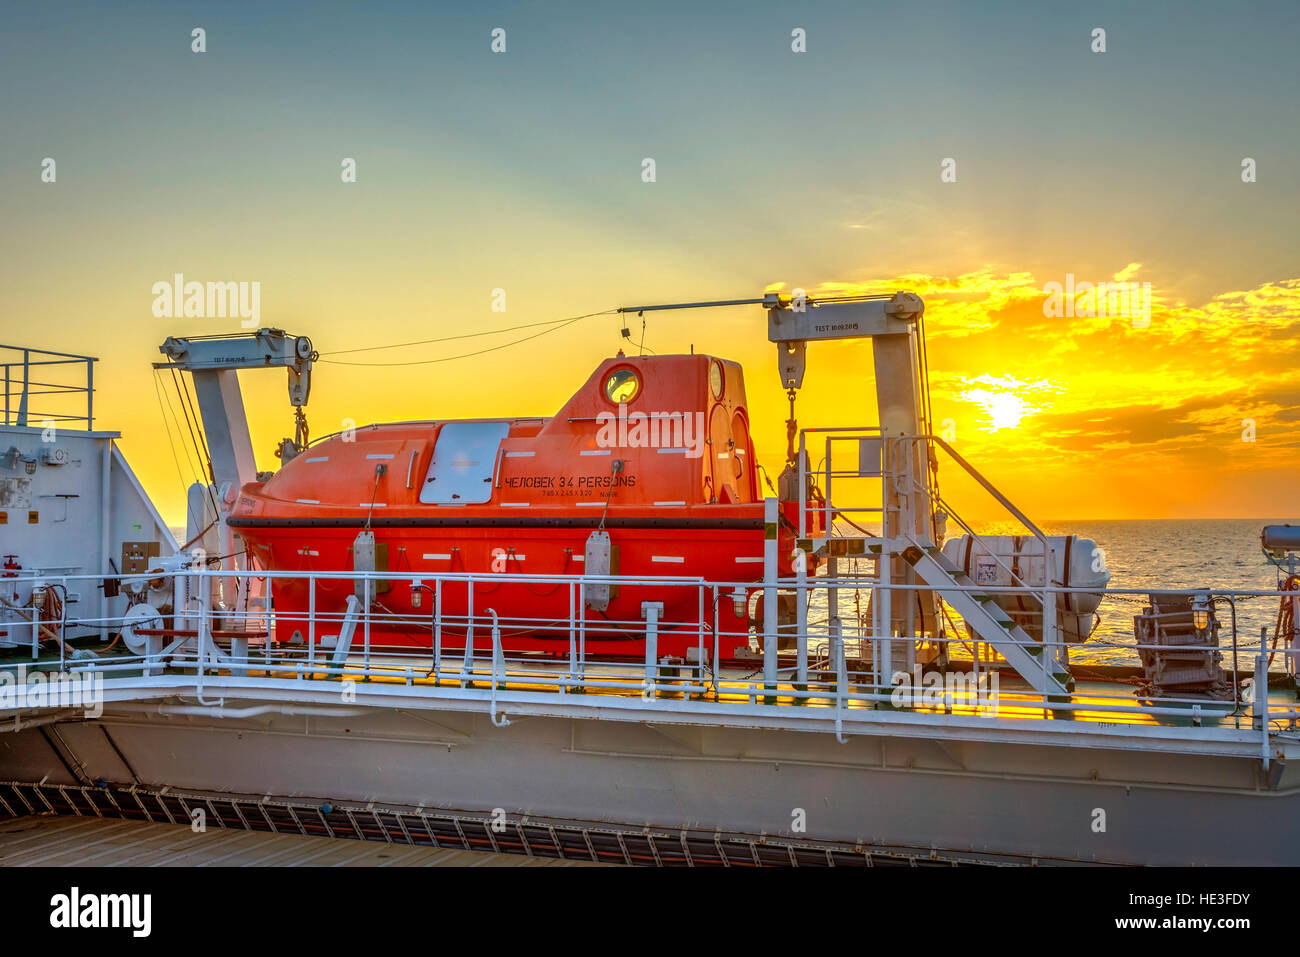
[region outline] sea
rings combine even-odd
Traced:
[[[1262,527],[1272,524],[1300,524],[1300,519],[1067,520],[1037,523],[1046,535],[1074,535],[1093,540],[1103,551],[1111,588],[1155,590],[1196,588],[1212,590],[1276,590],[1279,583],[1278,569],[1267,561],[1259,541]],[[1101,618],[1090,642],[1071,648],[1071,661],[1080,664],[1138,665],[1133,632],[1133,616],[1141,612],[1146,596],[1108,596],[1097,610]],[[1255,597],[1236,600],[1236,627],[1239,657],[1245,670],[1253,667],[1253,657],[1259,647],[1261,627],[1268,626],[1270,642],[1278,616],[1279,598]],[[1231,648],[1231,608],[1225,603],[1215,603],[1216,616],[1220,623],[1220,647]],[[1024,534],[1018,526],[991,523],[975,527],[978,534]]]

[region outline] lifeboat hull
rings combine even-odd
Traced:
[[[473,619],[478,646],[483,648],[492,611],[496,613],[506,651],[533,651],[568,656],[571,637],[582,637],[587,655],[635,657],[643,653],[643,644],[630,645],[644,635],[643,602],[661,602],[660,654],[682,658],[702,644],[712,659],[714,622],[719,630],[719,657],[730,659],[749,648],[747,598],[762,575],[763,539],[761,512],[751,506],[725,509],[730,514],[619,516],[606,523],[621,580],[656,580],[650,584],[619,584],[603,610],[593,610],[578,578],[583,574],[585,544],[592,531],[590,516],[530,516],[530,523],[505,525],[501,515],[459,516],[455,528],[387,517],[372,526],[382,573],[393,579],[374,586],[370,620],[371,644],[429,647],[438,631],[445,651],[464,648],[468,619]],[[261,566],[287,573],[317,574],[351,568],[357,520],[236,521]],[[352,577],[307,578],[287,576],[274,579],[272,589],[278,632],[295,640],[329,641],[338,632],[320,620],[339,622],[348,597],[363,588]],[[309,628],[309,611],[316,610],[317,629]],[[742,594],[741,615],[736,615],[736,589]],[[714,610],[714,583],[719,584],[716,617]],[[477,575],[474,584],[458,576]],[[547,576],[543,582],[521,576]]]
[[[566,655],[578,639],[586,656],[643,658],[646,603],[659,603],[659,657],[735,659],[750,650],[749,598],[763,577],[764,512],[741,369],[734,363],[702,355],[630,357],[620,355],[604,361],[556,415],[548,418],[429,421],[374,425],[325,439],[292,459],[267,481],[245,485],[228,519],[260,566],[278,573],[271,586],[278,640],[328,641],[341,623],[351,594],[362,600],[363,640],[375,645],[461,648],[470,637],[484,647],[495,614],[506,651]],[[612,553],[609,571],[585,568],[586,542],[598,527],[608,531]],[[777,572],[789,575],[796,517],[785,502]],[[579,577],[605,574],[618,580],[608,597],[588,594]],[[366,595],[352,574],[361,567],[391,578]],[[358,563],[353,547],[362,531],[374,540],[374,564]],[[821,514],[812,510],[807,526],[815,536]],[[335,573],[309,585],[301,574]]]

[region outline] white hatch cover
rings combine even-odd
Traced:
[[[500,443],[509,434],[509,422],[449,422],[440,427],[429,469],[421,488],[419,499],[422,504],[486,504],[492,497],[492,482]]]

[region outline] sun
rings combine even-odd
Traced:
[[[997,431],[1003,429],[1018,427],[1029,409],[1028,403],[1019,396],[1012,393],[994,393],[986,404],[986,410],[991,420],[990,431]]]
[[[988,423],[982,427],[985,431],[992,432],[1021,427],[1023,419],[1043,411],[1043,407],[1022,393],[1039,393],[1052,390],[1046,383],[1028,383],[1008,378],[983,376],[969,381],[978,386],[956,394],[954,398],[979,406],[987,417]]]

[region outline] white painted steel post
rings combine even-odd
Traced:
[[[832,437],[828,435],[825,441],[825,452],[826,472],[824,477],[825,483],[823,508],[824,506],[824,535],[828,538],[833,536],[833,525],[832,490],[833,475],[832,458]]]
[[[807,489],[805,438],[802,430],[799,434],[798,467],[797,473],[799,484],[799,504],[798,535],[801,539],[806,536],[808,531],[806,527],[807,501],[806,497]]]
[[[710,683],[715,696],[718,691],[718,679],[720,644],[720,638],[718,618],[719,612],[719,589],[716,583],[713,587],[712,651],[712,667]],[[701,660],[701,667],[703,675],[703,664]],[[746,618],[748,613],[746,608]]]
[[[578,662],[579,692],[585,692],[585,658],[586,622],[585,579],[579,581],[578,602]]]
[[[187,630],[188,621],[186,616],[188,597],[186,578],[184,567],[178,569],[172,580],[173,600],[172,604],[173,610],[173,629],[178,630]]]
[[[888,441],[882,433],[881,447],[882,463],[882,540],[881,551],[877,560],[877,585],[891,586],[894,579],[894,559],[892,542],[900,523],[901,506],[895,502],[897,477],[895,473],[897,441]],[[892,589],[888,587],[877,587],[873,606],[877,611],[873,640],[874,692],[879,693],[888,687],[891,678],[885,674],[893,665],[892,652],[893,618],[892,603]]]
[[[492,650],[491,648],[490,720],[494,727],[502,728],[511,725],[510,719],[504,714],[497,715],[497,693],[499,685],[504,682],[505,670],[503,651],[501,646],[499,622],[495,609],[489,607],[486,611],[492,619],[491,634]]]
[[[1261,757],[1264,769],[1268,770],[1270,764],[1269,743],[1269,714],[1267,656],[1263,653],[1261,644],[1261,653],[1256,657],[1252,693],[1252,715],[1259,722],[1262,733],[1262,748]]]
[[[440,685],[440,671],[442,650],[443,630],[442,579],[435,579],[434,591],[434,662],[433,673],[435,686]]]
[[[879,649],[877,671],[875,677],[877,686],[874,690],[878,693],[888,688],[892,682],[892,674],[885,673],[893,668],[893,635],[892,588],[884,587],[877,590],[878,603],[880,610],[880,631],[878,635],[883,634],[883,639],[874,642]],[[882,547],[881,567],[885,570],[880,577],[884,586],[892,585],[893,553],[887,540]]]
[[[808,674],[808,606],[807,575],[807,552],[797,545],[795,553],[796,589],[796,645],[797,687],[801,690],[807,690]]]
[[[31,655],[33,661],[39,660],[40,654],[40,647],[41,611],[33,606],[31,613],[29,631],[30,635]],[[38,582],[33,580],[29,589],[29,596],[34,595]],[[63,646],[60,642],[60,654],[61,660],[60,671],[64,670],[62,662],[63,652]],[[18,615],[19,620],[27,620]]]
[[[316,577],[312,574],[308,579],[308,602],[309,606],[308,635],[308,664],[314,673],[316,642]],[[273,591],[269,578],[268,580],[268,594]],[[269,635],[267,641],[269,647]]]
[[[835,669],[838,693],[842,695],[846,692],[847,677],[846,658],[844,649],[843,630],[843,623],[837,616],[828,621],[831,660],[830,664]]]
[[[882,589],[878,588],[883,573],[882,569],[886,567],[887,558],[882,555],[875,562],[876,572],[870,598],[871,619],[870,641],[872,664],[872,677],[875,684],[879,683],[881,649],[879,639],[881,624],[881,603]]]
[[[831,504],[832,499],[831,486],[834,469],[832,464],[833,438],[830,434],[825,438],[826,486],[824,493],[826,510],[825,525],[825,535],[828,540],[833,537],[832,518],[833,512]],[[838,588],[832,585],[827,589],[828,619],[833,620],[838,616]],[[838,575],[838,562],[827,548],[827,577],[833,582]],[[861,462],[859,462],[859,473],[861,473]]]
[[[696,670],[698,674],[698,683],[702,686],[704,679],[704,596],[705,587],[702,583],[697,586],[697,653]],[[713,590],[715,598],[713,614],[716,622],[717,605],[716,600],[716,585]]]
[[[827,586],[827,597],[828,619],[834,619],[839,617],[838,596],[839,587],[833,584]],[[839,563],[835,556],[827,555],[827,578],[833,582],[837,579]],[[852,569],[852,559],[846,559],[846,565]]]
[[[231,636],[231,655],[233,660],[231,664],[230,671],[232,676],[246,677],[248,673],[249,653],[249,639],[245,636]]]
[[[664,603],[646,601],[641,604],[641,613],[646,622],[645,651],[645,673],[643,699],[648,700],[657,697],[658,656],[657,652],[658,622],[664,610]]]
[[[1055,572],[1055,548],[1050,541],[1044,539],[1044,595],[1042,604],[1043,612],[1043,635],[1045,650],[1042,660],[1044,670],[1048,678],[1052,678],[1056,668],[1056,662],[1059,651],[1057,640],[1058,633],[1056,608],[1057,597],[1053,587],[1053,580]]]
[[[467,622],[465,636],[464,656],[460,681],[460,687],[467,687],[467,676],[469,676],[468,686],[472,687],[472,676],[474,663],[473,632],[474,609],[473,604],[473,578],[466,580],[467,590]]]
[[[763,608],[764,662],[763,669],[765,686],[769,691],[777,688],[778,647],[777,626],[777,578],[779,513],[777,499],[767,497],[764,501],[764,577]]]
[[[368,675],[370,663],[370,628],[372,596],[372,585],[371,572],[365,572],[364,587],[365,605],[363,613],[364,668]]]
[[[266,590],[263,599],[264,614],[261,621],[266,633],[263,639],[264,659],[269,674],[272,655],[272,637],[277,631],[274,609],[271,593],[271,579],[265,579]],[[251,630],[250,625],[255,621],[249,610],[249,592],[252,587],[253,577],[245,578],[246,587],[240,590],[242,597],[242,627],[246,630]],[[239,584],[239,580],[236,576],[236,589]]]
[[[151,635],[146,637],[145,658],[142,673],[146,678],[162,674],[161,660],[162,652],[168,642],[161,636]]]
[[[101,503],[99,519],[100,545],[100,575],[106,577],[110,574],[110,523],[112,511],[111,486],[112,438],[106,438],[101,441],[102,452],[101,469]],[[109,599],[106,592],[99,592],[97,599],[100,617],[106,619],[109,613]],[[88,368],[93,368],[93,364],[88,362]]]
[[[60,580],[62,607],[60,619],[56,626],[58,631],[60,655],[60,671],[64,673],[67,669],[66,662],[66,652],[65,631],[63,624],[67,615],[68,593],[66,576],[62,576]],[[39,638],[40,621],[41,615],[34,610],[34,619],[33,629]],[[50,589],[47,588],[46,596],[47,607],[50,600]],[[34,659],[38,659],[38,655],[34,655]]]
[[[839,744],[847,743],[848,738],[842,734],[842,713],[847,703],[848,682],[841,621],[837,618],[831,618],[828,624],[828,630],[830,645],[831,666],[835,672],[836,738]]]
[[[1267,657],[1262,652],[1256,656],[1252,689],[1252,716],[1256,719],[1267,719],[1268,706],[1267,693]]]
[[[209,614],[210,610],[209,596],[207,592],[207,584],[199,571],[191,566],[187,576],[191,582],[191,587],[197,606],[197,619],[196,626],[200,676],[206,668],[209,658],[210,626]]]
[[[200,704],[207,705],[211,703],[204,699],[205,674],[208,658],[209,628],[209,598],[206,587],[207,583],[201,578],[202,573],[195,570],[190,566],[185,574],[186,579],[194,579],[194,590],[196,594],[198,620],[196,624],[197,661],[196,682],[196,697]]]
[[[568,587],[569,609],[569,621],[568,625],[569,641],[569,666],[568,673],[560,689],[562,693],[567,693],[571,686],[577,668],[577,616],[575,604],[575,583],[570,581]]]
[[[902,563],[900,582],[910,586],[903,594],[903,615],[901,623],[901,634],[906,637],[903,645],[905,652],[905,669],[914,675],[917,662],[917,639],[921,630],[916,621],[916,601],[912,589],[919,584],[919,577],[906,563]],[[914,467],[915,459],[915,447],[908,439],[902,439],[897,446],[905,453],[902,457],[905,481],[904,486],[907,491],[900,503],[901,529],[904,535],[913,535],[917,526],[917,511],[914,493],[918,483]]]

